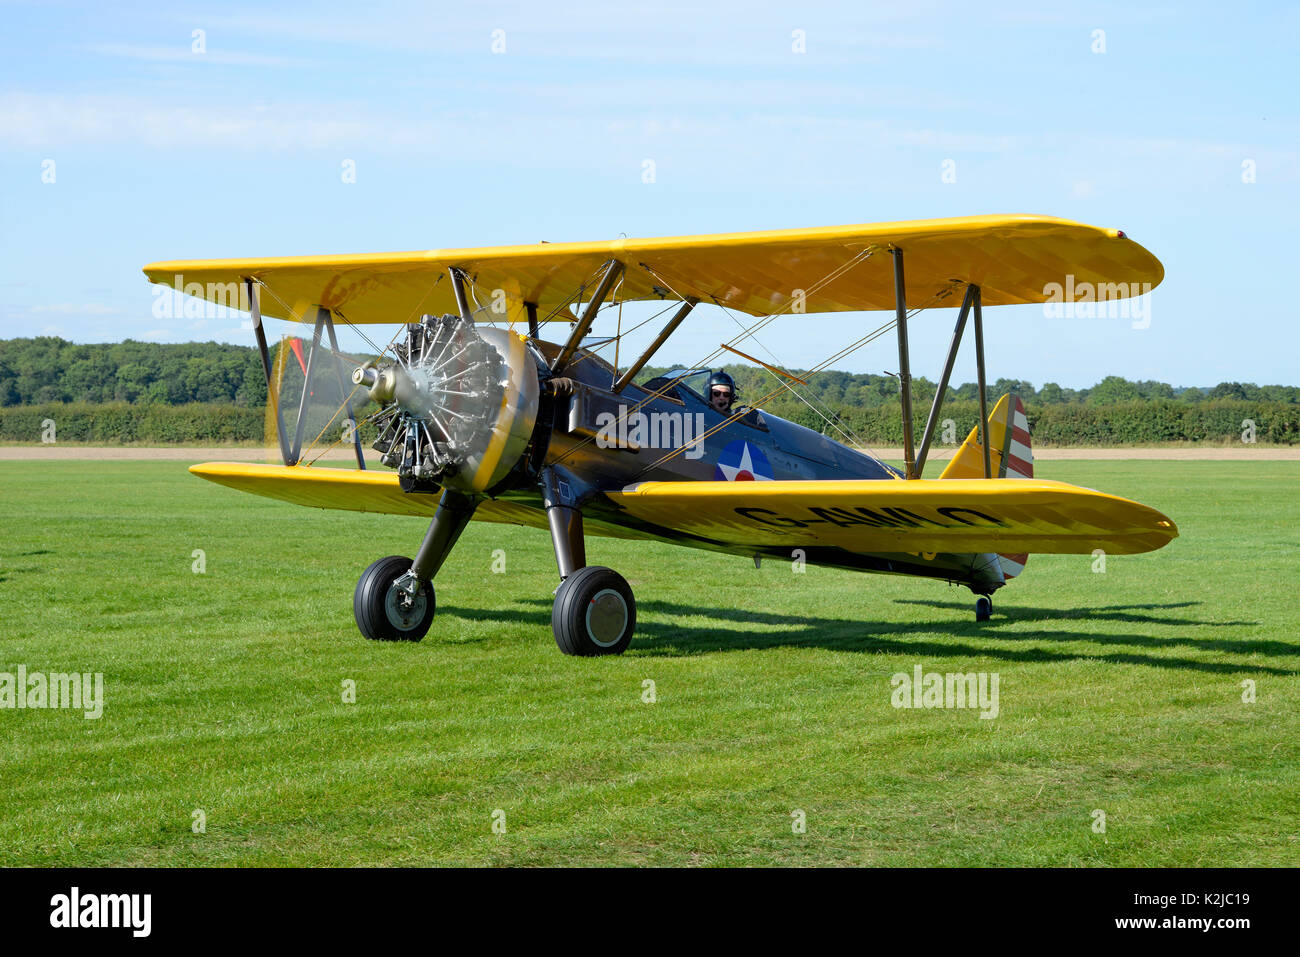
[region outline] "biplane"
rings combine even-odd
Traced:
[[[682,237],[438,250],[405,253],[155,263],[143,270],[155,284],[245,291],[272,403],[282,465],[212,462],[191,467],[194,474],[225,486],[306,506],[429,517],[430,523],[414,557],[381,557],[360,574],[352,607],[361,634],[375,640],[420,640],[431,626],[436,606],[434,580],[470,520],[519,524],[549,531],[560,581],[551,611],[554,638],[567,655],[619,654],[628,649],[637,623],[633,591],[618,571],[586,563],[586,535],[653,540],[759,560],[766,556],[862,571],[923,577],[967,586],[974,595],[976,620],[989,619],[993,593],[1023,571],[1029,553],[1140,553],[1160,548],[1178,535],[1174,522],[1152,508],[1103,492],[1034,477],[1029,423],[1020,397],[1005,394],[989,409],[985,376],[982,307],[1043,301],[1070,276],[1076,288],[1150,290],[1164,278],[1160,261],[1122,232],[1037,215],[983,217]],[[704,394],[712,360],[739,348],[774,320],[814,329],[817,313],[884,311],[886,320],[813,371],[892,331],[896,340],[904,462],[901,470],[846,442],[763,411],[764,404],[807,379],[771,364],[772,392],[733,406]],[[358,429],[352,432],[356,469],[315,467],[303,460],[303,407],[291,431],[275,392],[263,315],[313,326],[305,374],[334,365],[346,393],[337,421],[352,420],[354,401],[374,400],[374,446],[385,469],[367,468]],[[922,307],[957,307],[951,343],[920,440],[916,442],[907,323]],[[980,419],[937,477],[923,477],[966,326],[973,332]],[[749,318],[741,333],[697,365],[648,378],[641,371],[700,303]],[[598,315],[636,301],[663,301],[660,333],[629,365],[610,363],[590,336]],[[338,352],[337,324],[400,326],[391,346],[362,360]]]

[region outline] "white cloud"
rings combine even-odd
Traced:
[[[241,51],[209,48],[202,53],[194,53],[189,45],[179,46],[153,46],[129,44],[91,44],[82,48],[89,52],[149,62],[190,63],[200,66],[204,64],[285,67],[305,67],[318,65],[314,61],[291,57],[269,56]]]
[[[715,84],[701,100],[699,85],[685,81],[664,83],[659,108],[631,113],[597,97],[601,115],[593,119],[591,97],[567,95],[564,82],[529,92],[503,108],[485,105],[473,110],[455,101],[406,113],[397,105],[380,112],[360,102],[284,98],[241,105],[178,102],[133,95],[0,93],[0,144],[49,151],[104,145],[162,150],[294,153],[332,150],[334,169],[342,158],[379,153],[437,157],[441,166],[501,166],[531,171],[579,168],[612,176],[625,169],[639,175],[641,158],[654,157],[662,172],[697,179],[709,175],[714,157],[733,154],[738,143],[754,144],[754,150],[736,155],[731,182],[765,185],[771,169],[852,187],[861,180],[860,157],[871,156],[882,170],[905,171],[912,160],[978,154],[1002,163],[1004,157],[1046,169],[1077,150],[1077,134],[1060,130],[1033,131],[974,124],[943,95],[912,97],[909,108],[893,116],[878,105],[891,97],[875,93],[824,98],[821,114],[800,110],[797,103],[774,96],[762,115],[738,109],[744,85]],[[1204,139],[1093,135],[1089,142],[1114,170],[1135,160],[1170,158],[1180,170],[1208,177],[1225,157],[1250,155],[1286,178],[1294,175],[1296,151]],[[510,150],[505,142],[585,143],[583,150]],[[1092,168],[1088,181],[1107,183],[1107,169]],[[795,101],[804,88],[795,83]]]
[[[366,121],[341,118],[346,113],[338,106],[317,105],[253,110],[229,107],[162,105],[150,100],[121,96],[10,93],[0,94],[0,140],[23,146],[62,146],[85,143],[128,142],[156,148],[211,148],[237,149],[320,148],[385,138],[383,132]]]
[[[784,2],[702,5],[694,1],[657,3],[652,9],[590,1],[568,5],[559,16],[553,5],[515,4],[467,20],[451,17],[431,4],[388,7],[381,18],[363,4],[334,10],[313,10],[311,16],[269,15],[262,12],[207,15],[196,19],[188,13],[171,15],[174,20],[226,33],[314,46],[333,45],[391,53],[413,53],[446,59],[491,56],[491,31],[505,30],[507,53],[502,56],[654,64],[698,62],[732,66],[790,60],[792,29],[805,29],[810,47],[806,58],[821,64],[862,65],[866,48],[912,50],[946,48],[942,33],[935,28],[937,11],[913,3],[904,11],[869,5],[837,11],[833,18],[812,9],[793,10]]]
[[[83,304],[65,303],[36,305],[30,308],[30,312],[34,314],[50,313],[62,315],[107,315],[118,314],[120,310],[102,303],[89,303]]]

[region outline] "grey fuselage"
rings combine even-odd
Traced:
[[[711,481],[748,476],[732,473],[746,445],[751,457],[765,459],[766,468],[751,476],[757,480],[897,480],[903,474],[887,464],[814,431],[765,412],[752,410],[730,422],[687,385],[664,378],[641,385],[629,384],[618,394],[609,389],[617,377],[613,367],[586,349],[579,350],[562,374],[574,383],[573,395],[545,398],[539,411],[532,450],[532,477],[497,491],[498,497],[537,507],[541,496],[535,475],[542,469],[551,470],[564,503],[580,509],[591,532],[626,536],[626,532],[675,544],[746,556],[791,560],[791,549],[777,546],[741,546],[711,540],[634,518],[602,494],[642,482]],[[939,554],[923,557],[907,553],[864,554],[829,546],[803,547],[805,562],[855,570],[921,576],[965,584],[978,593],[989,593],[1005,583],[996,555],[989,554]],[[551,360],[560,347],[531,339],[544,359]],[[650,433],[650,443],[634,433],[637,414]],[[685,448],[681,440],[706,436],[692,448]]]

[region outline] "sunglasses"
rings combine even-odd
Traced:
[[[731,394],[730,390],[720,389],[722,390],[716,389],[712,391],[712,395],[716,397],[729,397]]]

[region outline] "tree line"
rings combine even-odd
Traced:
[[[57,402],[105,403],[115,402],[168,404],[217,403],[248,407],[265,405],[267,393],[263,369],[256,349],[213,342],[170,344],[149,343],[130,340],[108,344],[76,344],[53,336],[0,340],[0,406],[23,406]]]
[[[1223,382],[1211,387],[1177,387],[1158,381],[1131,381],[1119,376],[1107,376],[1091,388],[1071,389],[1050,382],[1037,389],[1030,381],[1005,378],[986,383],[989,402],[1006,393],[1019,394],[1026,406],[1071,405],[1107,405],[1156,400],[1197,403],[1228,399],[1255,402],[1275,402],[1300,405],[1300,387],[1233,382]],[[806,378],[808,385],[794,385],[798,392],[813,401],[833,407],[868,408],[898,405],[899,381],[896,376],[834,371],[822,371],[809,375],[798,369],[789,369],[790,373]],[[742,398],[756,399],[779,387],[777,376],[760,368],[728,365],[724,369],[734,377]],[[938,384],[922,376],[912,378],[913,403],[928,404],[933,400]],[[978,383],[969,382],[950,386],[945,394],[945,402],[978,400]],[[799,402],[783,388],[774,400]]]
[[[50,337],[0,340],[0,441],[35,442],[56,422],[58,440],[108,443],[253,442],[266,440],[266,386],[260,358],[254,348],[216,343],[157,344],[137,342],[85,345]],[[1055,445],[1115,445],[1178,442],[1235,442],[1300,443],[1300,389],[1290,386],[1227,382],[1206,388],[1177,388],[1165,383],[1108,377],[1087,390],[1001,378],[987,386],[990,403],[1008,391],[1022,396],[1036,442]],[[795,387],[807,403],[784,388],[776,376],[760,368],[732,365],[725,368],[736,379],[742,403],[754,403],[775,389],[778,393],[763,405],[767,411],[844,441],[896,446],[902,439],[897,377],[832,371],[817,373]],[[949,388],[940,425],[961,441],[978,418],[978,387],[972,382]],[[327,377],[313,385],[312,416],[327,416],[338,408],[343,395]],[[297,357],[287,356],[283,403],[289,418],[295,413],[303,383]],[[922,376],[913,380],[915,430],[921,431],[937,386]],[[355,417],[362,421],[374,406],[354,402]],[[662,367],[643,370],[638,382],[667,371]]]
[[[266,405],[266,386],[260,359],[255,348],[214,342],[166,344],[132,341],[107,344],[76,344],[53,336],[0,340],[0,406],[22,406],[61,402],[105,403],[110,402],[179,404],[214,403],[253,408]],[[1010,391],[1020,395],[1027,406],[1072,405],[1107,405],[1156,400],[1193,404],[1227,399],[1300,405],[1300,387],[1223,382],[1211,387],[1177,387],[1157,381],[1132,381],[1111,375],[1090,388],[1075,390],[1048,382],[1038,389],[1029,381],[1001,378],[987,386],[990,400]],[[896,376],[823,370],[796,389],[813,403],[836,411],[897,405],[899,386]],[[769,372],[749,366],[729,365],[725,370],[734,376],[742,395],[751,401],[780,386]],[[945,401],[976,401],[978,388],[974,382],[949,387]],[[936,391],[936,384],[922,376],[913,379],[913,399],[928,404]],[[779,415],[778,405],[803,404],[783,390],[769,407]],[[640,381],[665,369],[645,369]]]

